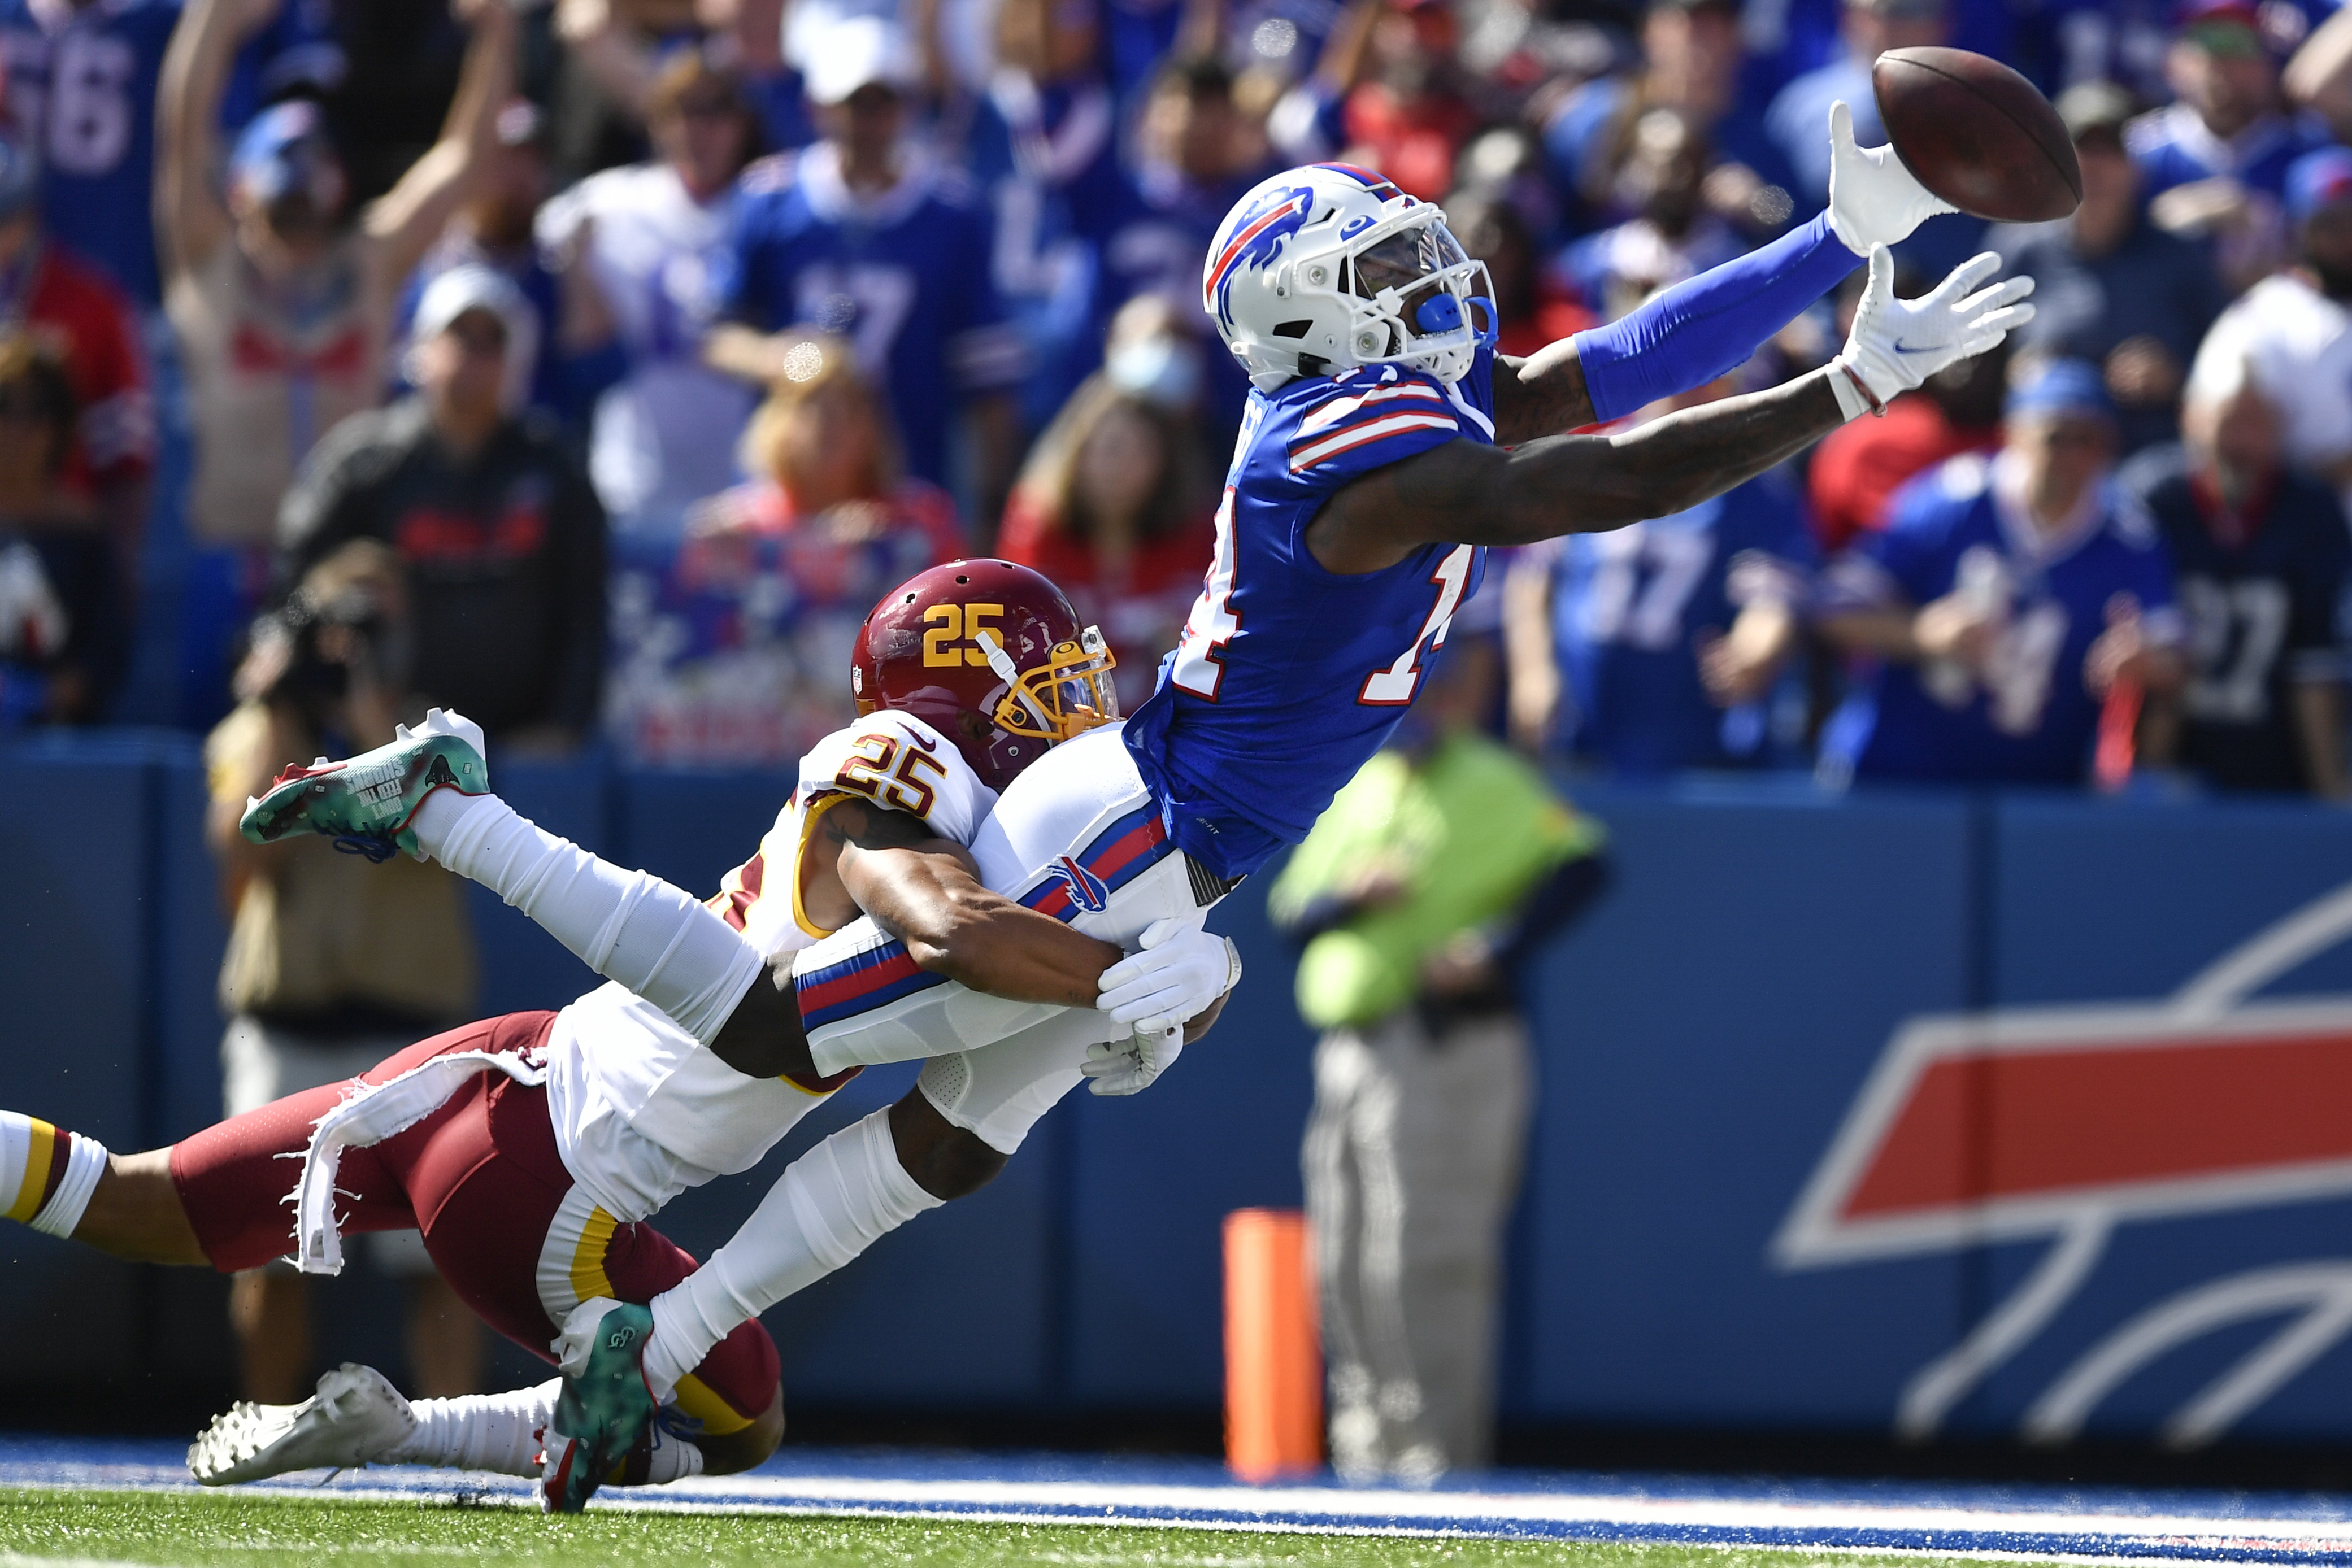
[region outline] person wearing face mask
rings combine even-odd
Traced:
[[[2122,471],[2121,481],[2156,519],[2172,556],[2188,630],[2189,678],[2176,699],[2149,712],[2142,750],[2151,760],[2169,760],[2220,789],[2300,793],[2338,800],[2352,794],[2345,751],[2345,647],[2338,606],[2352,553],[2342,511],[2328,489],[2282,467],[2280,413],[2255,386],[2246,361],[2219,345],[2195,364],[2184,399],[2180,444],[2144,452]]]
[[[940,487],[906,475],[884,403],[844,340],[814,336],[796,344],[741,439],[742,465],[758,477],[710,497],[690,512],[682,543],[623,537],[614,546],[612,653],[604,730],[625,755],[643,764],[671,767],[786,766],[857,716],[854,695],[841,678],[863,619],[890,586],[962,552],[962,532],[952,500]]]
[[[2183,627],[2163,546],[2147,514],[2113,482],[2115,413],[2096,366],[2061,360],[2011,391],[2004,407],[2004,448],[1990,459],[1966,454],[1919,477],[1894,498],[1886,528],[1865,536],[1826,571],[1814,624],[1829,642],[1858,661],[1853,692],[1822,736],[1822,768],[1829,778],[2060,785],[2084,781],[2105,698],[2121,685],[2161,700],[2181,685]]]
[[[378,403],[393,313],[401,285],[457,207],[494,141],[496,110],[511,90],[516,24],[512,8],[493,0],[458,0],[458,16],[473,29],[461,82],[438,143],[354,221],[344,209],[350,183],[318,103],[285,101],[258,115],[221,158],[219,110],[237,46],[278,14],[282,0],[195,0],[185,11],[162,69],[155,198],[165,269],[164,304],[179,343],[196,442],[189,528],[195,541],[181,607],[185,716],[208,720],[221,710],[227,648],[268,585],[267,545],[278,502],[306,452],[341,419]]]
[[[2335,485],[2340,498],[2352,492],[2352,152],[2332,148],[2309,154],[2291,169],[2284,206],[2299,256],[2296,264],[2264,279],[2221,314],[2200,353],[2231,354],[2249,362],[2257,388],[2284,420],[2283,441],[2286,463]]]
[[[1160,656],[1174,643],[1213,556],[1212,487],[1192,423],[1182,412],[1121,384],[1118,371],[1140,371],[1140,349],[1129,349],[1123,361],[1085,382],[1042,436],[1015,486],[997,543],[1003,558],[1040,570],[1064,588],[1084,621],[1100,626],[1116,656],[1121,710],[1131,712],[1150,695]]]
[[[605,519],[593,491],[549,423],[524,413],[528,374],[540,326],[527,300],[500,275],[475,265],[441,275],[422,296],[410,341],[415,397],[344,421],[313,454],[282,505],[278,521],[279,580],[290,590],[313,565],[352,538],[374,538],[392,546],[407,568],[415,637],[411,687],[436,704],[462,706],[509,756],[520,748],[559,753],[578,743],[593,722],[601,689],[605,598]]]
[[[281,768],[331,750],[388,740],[396,723],[423,717],[409,682],[416,647],[407,575],[394,552],[378,540],[351,539],[319,559],[283,604],[257,622],[236,679],[238,703],[205,743],[210,800],[205,826],[232,928],[217,987],[229,1022],[221,1045],[224,1113],[234,1117],[290,1093],[337,1082],[471,1015],[478,967],[461,883],[443,868],[403,859],[378,868],[317,839],[264,846],[246,841],[236,826],[248,797],[268,788]],[[229,1315],[239,1345],[241,1390],[247,1398],[274,1404],[299,1397],[314,1375],[307,1284],[288,1261],[233,1275]],[[401,1281],[408,1298],[408,1349],[414,1383],[436,1396],[471,1393],[482,1368],[481,1332],[411,1232],[372,1238],[370,1257],[376,1272]]]

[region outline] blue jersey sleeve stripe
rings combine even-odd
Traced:
[[[1459,423],[1450,415],[1412,412],[1387,413],[1371,420],[1346,425],[1306,442],[1291,444],[1289,469],[1295,474],[1365,445],[1420,430],[1459,431]]]

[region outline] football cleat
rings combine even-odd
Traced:
[[[294,1471],[323,1468],[340,1469],[386,1462],[411,1438],[418,1423],[404,1397],[376,1369],[348,1362],[320,1376],[313,1397],[292,1406],[266,1406],[242,1401],[216,1418],[191,1443],[185,1463],[198,1483],[214,1486],[254,1481]]]
[[[562,1389],[545,1433],[539,1497],[542,1508],[549,1512],[576,1513],[633,1452],[655,1421],[659,1407],[643,1375],[642,1356],[654,1325],[650,1308],[595,1297],[573,1310],[557,1343],[563,1375]]]
[[[263,796],[249,801],[239,826],[245,839],[258,843],[273,843],[307,831],[334,838],[338,847],[380,862],[400,851],[424,860],[410,825],[422,802],[436,789],[450,788],[472,796],[488,792],[488,781],[480,727],[457,714],[434,707],[415,730],[400,725],[393,743],[341,762],[321,758],[309,767],[289,764]]]

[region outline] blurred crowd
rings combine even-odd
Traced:
[[[1148,694],[1209,562],[1219,478],[1248,388],[1197,305],[1202,255],[1234,199],[1278,167],[1329,158],[1376,167],[1446,214],[1494,278],[1505,352],[1528,353],[1802,223],[1825,202],[1830,104],[1847,101],[1864,143],[1881,140],[1868,68],[1881,50],[1949,42],[2013,62],[2053,98],[2081,161],[2084,201],[2071,219],[2023,227],[1938,217],[1899,251],[1910,292],[1981,248],[2039,279],[2039,316],[2020,340],[1840,431],[1807,457],[1682,515],[1496,557],[1455,634],[1488,643],[1504,674],[1489,726],[1528,751],[1622,775],[1738,767],[1876,778],[2352,793],[2344,708],[2352,403],[2352,19],[2317,0],[0,0],[0,728],[110,722],[203,729],[265,709],[326,750],[383,738],[341,732],[355,690],[461,707],[509,752],[604,747],[641,766],[780,765],[849,716],[848,645],[879,592],[936,560],[986,550],[1045,570],[1110,637],[1129,707]],[[1842,342],[1852,292],[1820,303],[1737,372],[1678,407],[1803,373]]]

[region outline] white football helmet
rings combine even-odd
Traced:
[[[1263,182],[1240,199],[1221,225],[1203,267],[1203,305],[1228,347],[1259,389],[1270,392],[1299,375],[1333,375],[1372,364],[1402,362],[1452,383],[1470,370],[1478,346],[1494,342],[1498,326],[1486,265],[1466,257],[1437,206],[1404,193],[1378,172],[1340,162],[1296,167]]]

